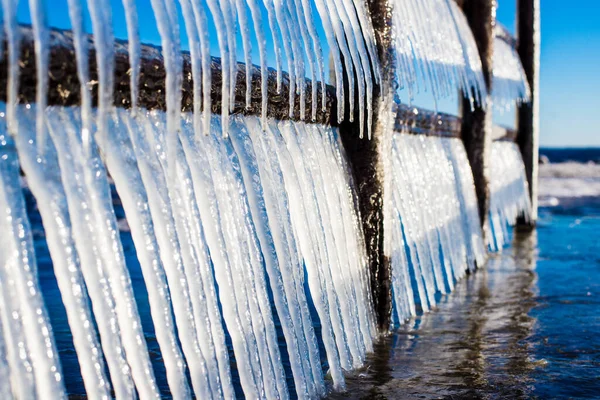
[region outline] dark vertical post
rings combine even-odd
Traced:
[[[462,137],[467,152],[474,179],[481,221],[482,225],[487,224],[490,197],[489,186],[489,156],[491,144],[492,114],[491,107],[492,103],[490,95],[492,87],[493,46],[496,5],[495,0],[464,0],[458,2],[462,7],[474,36],[479,52],[482,63],[482,67],[488,93],[482,104],[476,104],[472,110],[468,99],[464,97],[462,106],[463,114]]]
[[[523,159],[528,183],[532,207],[532,215],[531,222],[519,217],[518,226],[523,229],[532,229],[535,225],[537,218],[537,190],[538,160],[539,152],[538,148],[539,136],[539,69],[540,47],[540,0],[517,0],[517,37],[518,43],[517,48],[531,91],[531,102],[520,105],[518,111],[518,132],[517,139]]]
[[[359,138],[358,114],[351,123],[347,117],[340,126],[340,135],[352,168],[359,199],[359,206],[369,264],[372,297],[379,327],[383,330],[389,329],[391,313],[391,293],[390,264],[383,247],[384,240],[383,193],[384,189],[383,158],[382,146],[386,143],[381,110],[385,110],[384,102],[390,91],[393,74],[391,63],[391,10],[387,0],[369,0],[369,5],[376,37],[378,53],[382,68],[382,85],[375,87],[373,99],[374,120],[372,138]],[[355,110],[366,105],[355,103]]]

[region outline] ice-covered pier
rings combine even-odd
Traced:
[[[489,252],[500,251],[510,241],[510,226],[533,227],[536,219],[537,91],[539,0],[519,0],[518,40],[496,25],[493,0],[151,0],[147,5],[131,0],[109,2],[70,0],[63,5],[70,29],[49,27],[46,16],[50,2],[30,0],[25,22],[17,0],[3,0],[0,68],[0,397],[24,399],[83,395],[89,398],[318,398],[344,388],[345,374],[362,366],[378,337],[420,313],[434,309],[440,295],[449,294],[465,275],[484,267]],[[453,97],[460,111],[452,114],[411,104],[425,92],[437,103]],[[140,24],[151,14],[161,46],[140,43]],[[493,125],[492,114],[507,109],[519,114],[514,129]],[[113,22],[121,11],[128,40],[116,40]]]

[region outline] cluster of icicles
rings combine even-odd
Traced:
[[[388,178],[389,198],[385,211],[386,223],[386,254],[390,254],[391,258],[394,322],[396,326],[420,312],[426,312],[436,305],[436,293],[446,294],[453,290],[455,283],[465,276],[466,272],[484,264],[486,257],[473,179],[465,150],[461,140],[456,138],[428,137],[424,135],[394,134],[392,138],[390,174]]]
[[[526,76],[518,54],[511,44],[500,38],[496,37],[494,41],[493,60],[493,73],[492,94],[494,106],[500,110],[505,110],[513,106],[515,101],[519,104],[530,100],[530,90]]]
[[[36,200],[88,397],[92,399],[121,398],[159,398],[153,363],[163,362],[169,391],[174,398],[235,398],[231,354],[246,398],[288,398],[291,389],[285,377],[289,367],[298,398],[317,398],[326,394],[326,372],[337,389],[344,386],[343,371],[361,366],[376,334],[364,243],[348,168],[336,130],[312,124],[271,121],[264,127],[258,117],[232,117],[229,137],[223,138],[220,116],[212,116],[209,135],[195,136],[192,115],[182,114],[173,160],[166,157],[167,119],[164,112],[116,110],[106,116],[110,135],[86,149],[81,137],[82,109],[49,107],[44,114],[49,135],[40,154],[35,125],[36,107],[20,104],[15,110],[17,133],[14,138],[6,132],[7,117],[2,113],[0,137],[0,228],[3,233],[0,243],[0,389],[2,398],[66,398],[60,362],[39,285],[31,231],[20,182],[19,167],[25,174],[27,185]],[[111,199],[109,181],[113,179],[129,225],[144,280],[161,361],[151,362]],[[276,332],[277,319],[283,332],[284,348]],[[94,129],[97,122],[94,113],[89,123]]]
[[[482,66],[477,46],[465,16],[454,0],[393,0],[393,36],[398,68],[398,80],[400,88],[408,90],[411,99],[420,89],[431,91],[435,100],[457,93],[458,88],[469,97],[472,103],[476,101],[482,104],[481,99],[486,95],[486,87],[482,72]]]
[[[371,130],[373,84],[380,82],[380,69],[376,52],[374,31],[363,0],[150,0],[161,39],[166,75],[168,126],[171,138],[176,135],[181,107],[182,61],[178,5],[181,9],[190,51],[194,86],[194,126],[196,133],[208,134],[211,105],[211,58],[209,52],[211,41],[208,34],[208,16],[214,21],[223,72],[221,92],[222,100],[223,134],[228,134],[228,116],[235,104],[235,89],[238,70],[236,45],[241,40],[246,73],[246,105],[250,106],[252,58],[251,42],[257,42],[261,75],[262,121],[266,125],[268,68],[267,63],[267,34],[271,37],[275,52],[277,76],[277,89],[281,91],[283,63],[286,59],[289,78],[289,115],[293,116],[296,95],[300,96],[300,120],[316,119],[318,103],[317,94],[318,80],[321,85],[321,107],[325,108],[325,69],[324,58],[329,50],[333,57],[337,99],[344,99],[343,71],[345,67],[349,81],[349,98],[355,99],[355,86],[358,90],[361,136],[365,125]],[[110,3],[98,0],[87,0],[87,7],[91,17],[98,69],[99,100],[98,105],[98,126],[102,133],[112,101],[114,63],[114,41]],[[43,0],[30,0],[31,17],[35,42],[36,64],[38,75],[38,104],[43,105],[46,97],[49,48],[48,43],[49,32],[44,15]],[[9,91],[8,108],[9,115],[13,113],[18,78],[19,30],[17,24],[17,0],[2,0],[4,21],[6,29],[11,70],[9,74],[13,85]],[[135,0],[123,0],[127,24],[133,109],[137,104],[140,63],[140,41],[138,29],[139,24]],[[84,31],[83,0],[68,0],[70,21],[74,38],[78,75],[80,82],[89,82],[87,36]],[[84,130],[89,131],[91,100],[89,90],[83,90]],[[310,117],[306,115],[307,74],[312,81]],[[323,49],[318,31],[322,27],[330,49]],[[340,121],[344,118],[344,101],[338,101],[338,114]],[[354,101],[349,101],[352,117]],[[42,126],[42,114],[38,126]],[[87,134],[84,141],[89,142]]]
[[[489,248],[494,251],[500,251],[508,241],[509,237],[508,226],[514,225],[518,216],[522,216],[527,222],[531,217],[531,202],[529,196],[529,190],[523,162],[520,151],[516,143],[505,141],[497,141],[492,144],[490,160],[490,211],[488,231],[486,236]]]

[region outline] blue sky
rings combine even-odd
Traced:
[[[581,0],[574,2],[559,0],[541,0],[541,26],[542,32],[540,86],[540,140],[542,146],[593,146],[600,147],[600,3],[596,0]],[[513,32],[515,27],[515,0],[499,0],[497,19]]]
[[[600,146],[600,3],[596,0],[580,0],[573,3],[562,0],[541,0],[542,26],[540,97],[541,146]],[[160,44],[159,36],[149,0],[137,0],[140,17],[140,34],[143,42]],[[46,0],[49,24],[61,28],[69,28],[67,9],[67,0]],[[499,0],[497,19],[514,33],[516,0]],[[127,34],[121,0],[109,0],[113,6],[113,22],[116,37],[126,38]],[[23,23],[29,21],[27,1],[21,0],[19,18]],[[218,54],[218,49],[214,24],[209,21],[212,46],[212,54]],[[253,62],[258,64],[258,54],[254,43]],[[274,66],[274,53],[269,51],[269,65]],[[272,49],[273,45],[268,34],[267,48]],[[182,25],[182,38],[185,46],[184,30]],[[241,41],[238,46],[241,50]]]

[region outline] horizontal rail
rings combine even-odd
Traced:
[[[77,73],[73,35],[70,31],[53,29],[50,33],[49,78],[48,105],[65,106],[80,105],[80,84]],[[161,48],[147,44],[141,46],[141,63],[138,105],[149,110],[166,110],[165,71]],[[21,26],[21,48],[19,60],[20,71],[19,102],[24,104],[36,102],[36,71],[34,45],[31,27]],[[269,68],[268,81],[268,103],[267,116],[279,120],[300,120],[300,97],[296,96],[293,117],[289,116],[289,75],[283,72],[281,92],[277,92],[276,71]],[[244,63],[238,63],[237,79],[235,91],[234,114],[260,115],[262,97],[260,68],[252,64],[252,81],[251,104],[247,108],[245,99],[246,85],[246,72]],[[130,66],[126,41],[115,41],[114,103],[116,107],[131,108]],[[318,87],[318,102],[316,122],[326,124],[337,125],[335,88],[326,85],[326,106],[324,112],[321,107],[321,86],[319,82]],[[189,52],[183,52],[182,112],[192,112],[194,99],[191,61]],[[211,64],[212,81],[211,88],[212,107],[211,113],[221,114],[221,96],[222,72],[220,60],[213,57]],[[93,37],[88,35],[90,86],[92,93],[93,106],[97,105],[98,89],[96,55]],[[3,43],[2,50],[4,54],[0,62],[0,101],[7,101],[7,45]],[[310,121],[312,100],[311,93],[311,81],[306,79],[306,120]]]
[[[453,115],[431,111],[420,108],[407,106],[400,104],[395,104],[395,115],[394,130],[399,133],[416,134],[423,134],[429,136],[435,136],[454,137],[459,138],[461,135],[461,118]]]

